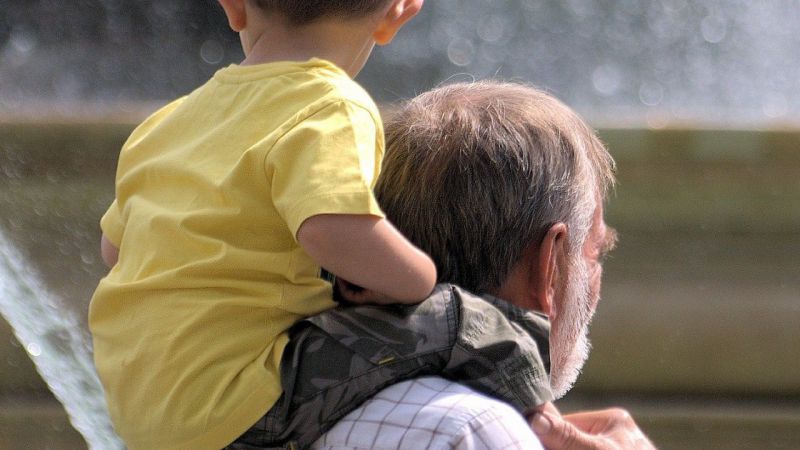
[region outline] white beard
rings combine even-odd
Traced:
[[[591,347],[588,335],[590,322],[594,313],[593,306],[597,304],[591,296],[598,296],[600,292],[591,292],[590,285],[591,276],[588,266],[580,252],[569,260],[568,282],[563,290],[562,299],[563,310],[558,312],[553,325],[550,339],[551,361],[551,388],[556,399],[563,397],[572,387],[576,381],[584,364],[588,358]]]

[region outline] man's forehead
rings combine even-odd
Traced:
[[[609,244],[616,243],[617,237],[617,233],[615,229],[611,227],[605,222],[604,213],[604,206],[601,198],[599,199],[593,215],[591,230],[590,232],[596,240],[601,241],[605,244]]]
[[[591,232],[596,243],[600,249],[601,253],[605,253],[609,252],[615,248],[618,240],[618,234],[616,230],[605,222],[604,215],[604,209],[602,199],[599,198],[593,219],[592,228]]]

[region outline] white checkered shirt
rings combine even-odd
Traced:
[[[448,450],[477,450],[544,449],[523,417],[509,405],[478,393],[467,387],[438,377],[423,377],[399,383],[385,389],[346,416],[311,447],[316,450],[421,450],[425,449]]]

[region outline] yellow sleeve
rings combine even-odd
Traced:
[[[275,144],[266,157],[266,169],[271,178],[271,192],[273,203],[294,237],[300,225],[308,218],[320,214],[360,214],[384,217],[372,192],[379,170],[383,154],[383,131],[379,119],[366,108],[343,101],[325,106],[292,128]]]
[[[103,233],[118,249],[122,239],[122,237],[124,226],[116,198],[101,219],[100,224]]]

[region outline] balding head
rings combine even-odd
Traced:
[[[413,242],[432,256],[437,265],[440,281],[451,282],[478,293],[496,293],[529,244],[539,242],[553,223],[563,222],[569,227],[569,251],[577,253],[586,239],[598,201],[603,199],[614,182],[612,159],[591,128],[570,109],[548,94],[526,85],[485,81],[444,86],[423,94],[404,104],[386,123],[387,154],[375,194],[389,218]]]

